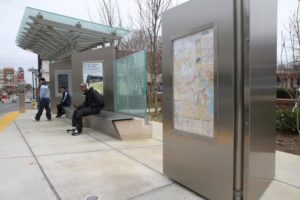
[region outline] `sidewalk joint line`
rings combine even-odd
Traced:
[[[113,149],[105,149],[103,150],[88,151],[74,152],[64,153],[48,154],[40,155],[36,155],[36,157],[42,157],[55,156],[59,156],[68,155],[77,154],[92,153],[107,151],[113,151]]]
[[[129,198],[126,200],[133,200],[139,197],[141,197],[145,195],[149,194],[156,191],[159,191],[170,186],[175,184],[173,181],[172,183],[159,187],[153,189],[149,191],[147,191],[143,193],[137,195]]]
[[[47,176],[42,166],[38,160],[32,149],[29,144],[19,127],[17,123],[16,122],[15,120],[14,123],[23,139],[33,156],[33,157],[35,160],[42,173],[51,189],[56,197],[57,199],[58,200],[62,200],[62,198],[61,198],[51,182]]]
[[[150,145],[152,146],[147,146],[143,147],[139,146],[135,147],[126,147],[119,149],[121,150],[125,150],[140,149],[145,149],[157,147],[162,147],[162,145]]]
[[[16,156],[14,157],[6,157],[0,158],[0,160],[7,160],[16,159],[27,158],[31,158],[34,156]]]
[[[299,186],[293,185],[289,183],[276,179],[274,179],[274,181],[287,185],[293,187],[297,189],[300,189],[300,187]]]

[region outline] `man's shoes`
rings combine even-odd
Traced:
[[[74,127],[70,129],[65,130],[68,132],[72,132],[76,130],[78,130]]]
[[[81,134],[81,132],[79,132],[76,128],[73,132],[72,130],[72,136],[77,136]]]
[[[38,123],[39,120],[35,118],[32,119],[33,121],[37,121]]]
[[[65,114],[66,113],[60,113],[56,115],[56,118],[60,118],[61,116]]]
[[[46,120],[50,121],[53,119],[49,118]]]

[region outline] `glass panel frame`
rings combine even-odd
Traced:
[[[146,118],[147,114],[147,70],[146,51],[141,51],[119,59],[115,61],[114,76],[114,83],[115,99],[114,103],[115,111],[116,112],[127,114],[139,117]]]
[[[215,76],[216,64],[216,55],[215,38],[216,32],[214,26],[208,26],[202,28],[196,32],[179,37],[173,40],[173,110],[173,127],[176,132],[179,133],[203,137],[209,139],[216,139],[215,128],[217,115],[216,108],[216,90],[217,80]],[[182,80],[187,84],[190,80],[190,88],[183,85]],[[187,60],[180,64],[180,58]],[[190,93],[194,92],[194,95],[183,94],[186,92]],[[204,81],[210,79],[209,83],[204,84]],[[180,102],[180,99],[187,102]],[[205,77],[208,73],[210,77]],[[208,89],[212,90],[206,92],[204,92]]]

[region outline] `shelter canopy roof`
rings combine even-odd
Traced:
[[[24,14],[16,40],[17,45],[23,49],[39,54],[43,60],[62,60],[70,57],[72,53],[84,51],[117,40],[126,35],[129,31],[121,29],[107,26],[74,18],[48,12],[27,7]]]

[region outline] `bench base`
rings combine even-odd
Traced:
[[[97,115],[91,115],[83,118],[84,126],[89,127],[114,137],[121,140],[147,139],[152,138],[152,126],[145,124],[144,119],[139,118],[135,118],[131,116],[114,112],[106,111],[101,111],[101,113]],[[70,108],[65,108],[66,116],[71,119],[74,111]]]

